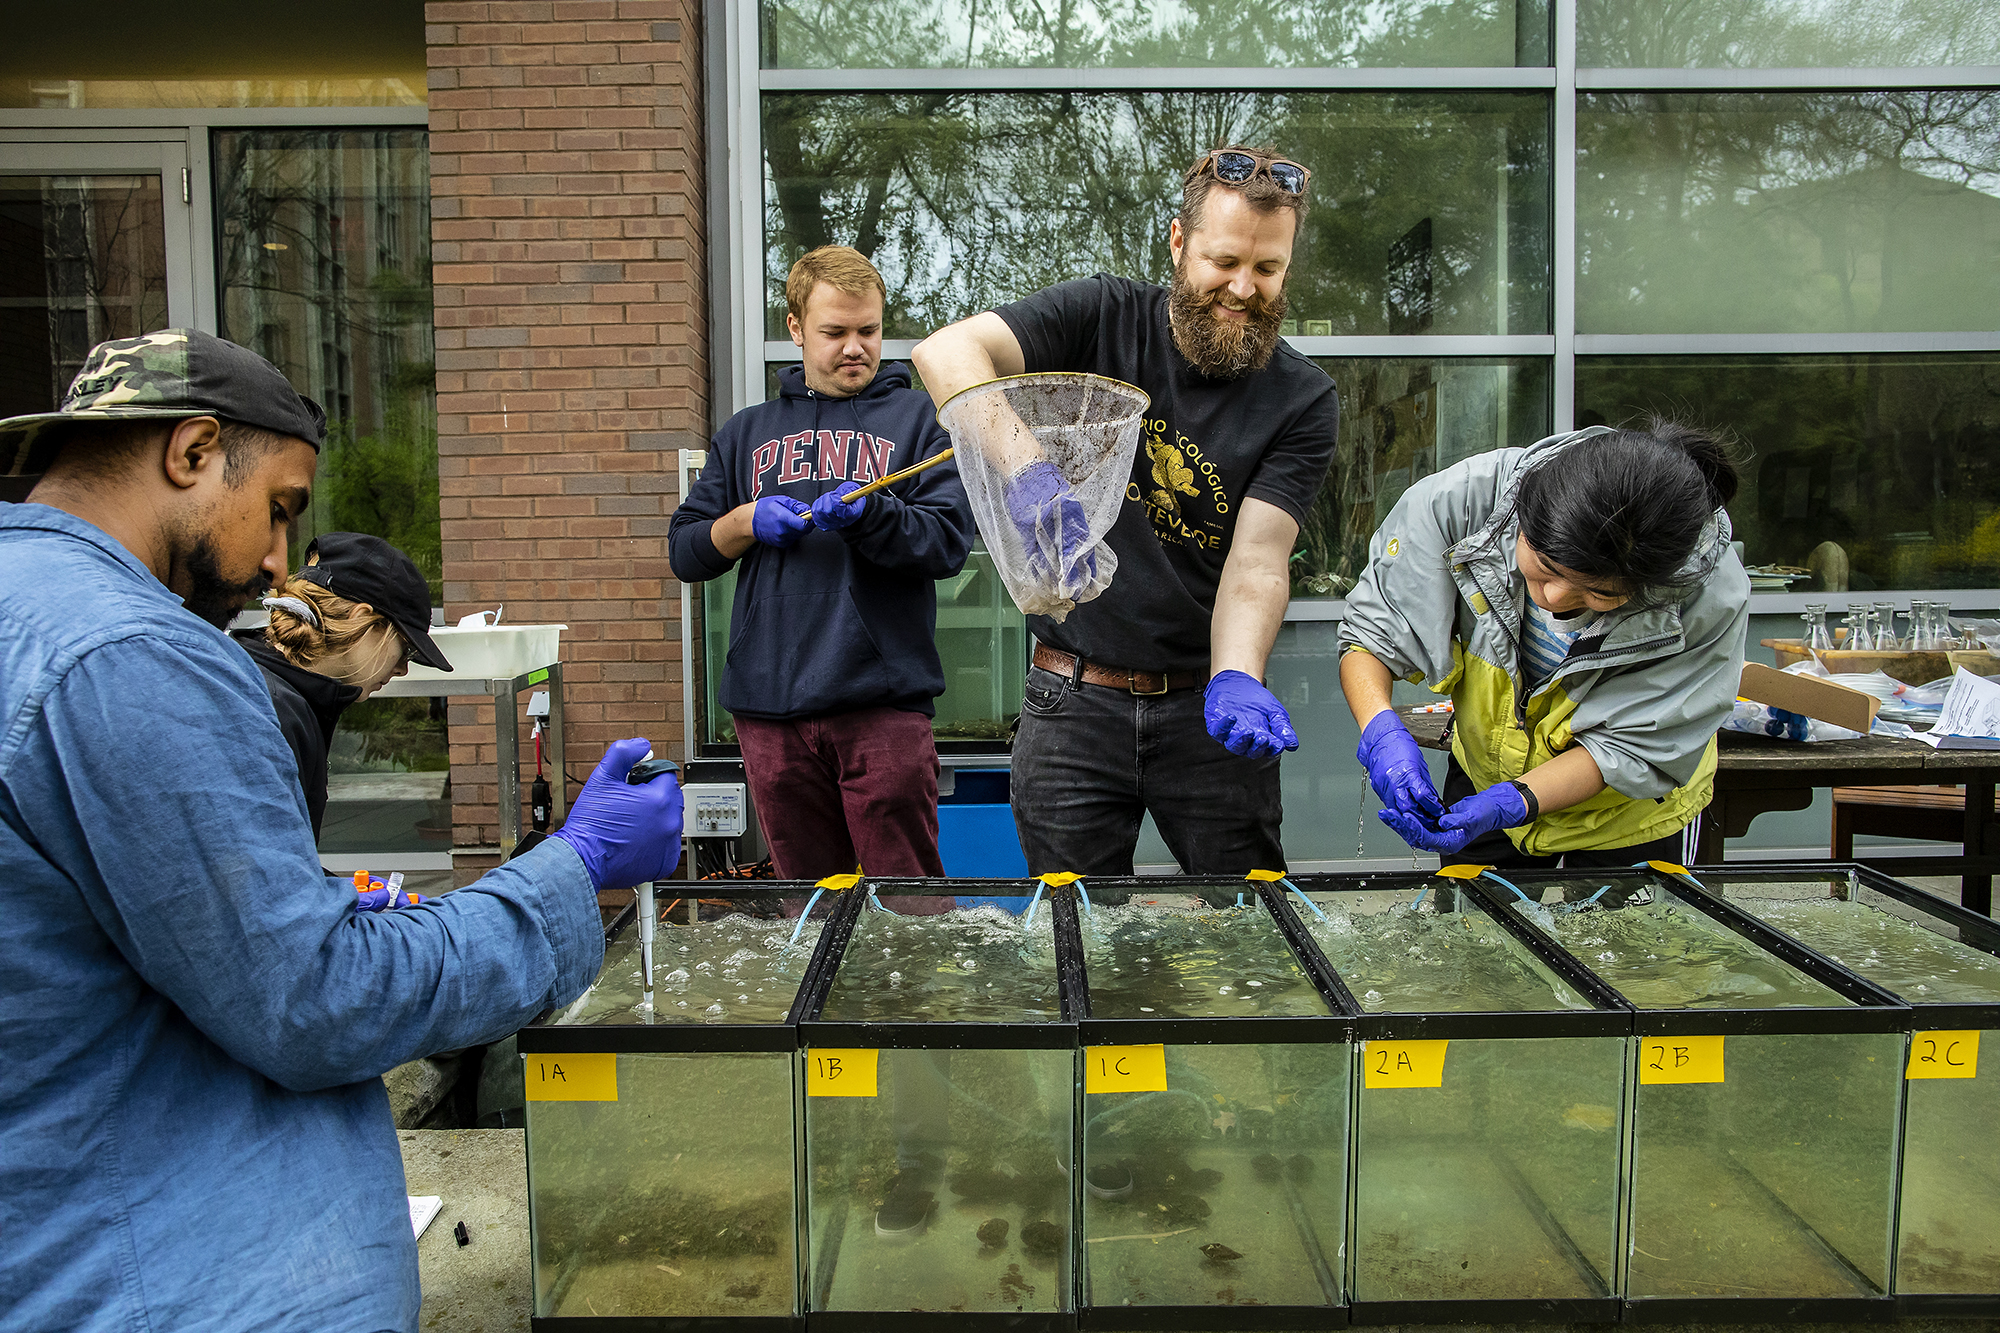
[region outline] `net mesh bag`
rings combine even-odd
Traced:
[[[980,533],[1012,598],[1023,613],[1063,620],[1073,607],[1098,596],[1110,583],[1118,561],[1104,540],[1124,501],[1149,395],[1119,380],[1081,373],[1051,373],[1009,377],[974,386],[951,397],[939,411],[939,421],[952,436],[956,462]]]

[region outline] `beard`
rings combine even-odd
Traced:
[[[222,574],[217,550],[211,538],[205,535],[195,539],[185,550],[178,563],[190,587],[182,599],[187,610],[223,631],[251,598],[269,590],[269,579],[260,569],[254,578],[234,583]]]
[[[1246,317],[1241,320],[1224,320],[1213,312],[1225,289],[1196,292],[1187,281],[1184,262],[1176,267],[1170,291],[1170,326],[1175,346],[1198,371],[1211,378],[1230,379],[1265,367],[1278,346],[1280,323],[1288,305],[1283,289],[1274,300],[1254,293],[1244,307]]]

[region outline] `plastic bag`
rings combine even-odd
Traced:
[[[1740,698],[1736,701],[1731,717],[1721,729],[1800,741],[1820,741],[1858,739],[1863,733],[1772,706]],[[1930,687],[1910,686],[1880,671],[1865,673],[1838,673],[1837,683],[1883,700],[1885,710],[1893,704],[1928,691]],[[1890,720],[1879,711],[1869,734],[1900,738],[1912,735],[1912,729],[1900,721]],[[1816,661],[1808,659],[1784,668],[1785,673],[1831,679],[1835,677]],[[1937,711],[1933,705],[1930,716],[1934,719]]]
[[[1023,613],[1062,621],[1072,608],[1101,594],[1111,581],[1118,562],[1104,539],[1124,503],[1149,396],[1132,385],[1093,374],[1061,373],[1009,377],[974,386],[951,397],[939,411],[939,421],[952,436],[957,466],[982,538],[1010,595]],[[1060,480],[1048,476],[1045,464],[1053,467]]]

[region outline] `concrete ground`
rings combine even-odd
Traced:
[[[528,1333],[532,1306],[524,1132],[519,1130],[407,1130],[399,1132],[409,1194],[441,1196],[443,1207],[417,1244],[423,1297],[418,1327],[426,1333]],[[453,1230],[463,1220],[471,1242],[461,1248]]]

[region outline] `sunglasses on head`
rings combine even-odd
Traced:
[[[1188,179],[1193,180],[1206,170],[1212,170],[1218,180],[1226,184],[1240,186],[1260,174],[1267,176],[1278,189],[1290,195],[1303,195],[1310,177],[1310,171],[1302,165],[1287,159],[1270,156],[1245,149],[1233,147],[1211,151],[1198,161],[1188,174]]]

